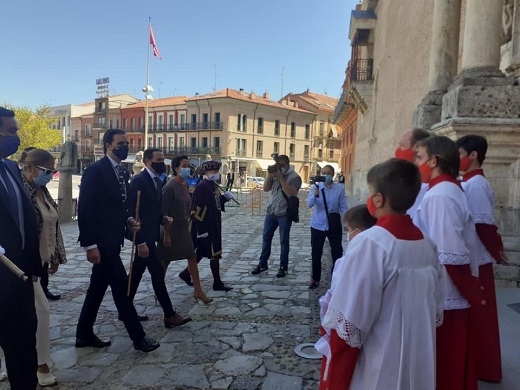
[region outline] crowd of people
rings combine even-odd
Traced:
[[[367,174],[368,203],[348,209],[343,182],[334,181],[334,167],[324,166],[308,194],[306,205],[312,209],[311,223],[312,272],[309,289],[320,287],[324,241],[329,240],[332,260],[330,288],[320,300],[322,335],[315,348],[323,354],[320,389],[477,389],[477,380],[500,381],[502,373],[495,291],[492,264],[506,262],[493,214],[494,194],[481,168],[488,147],[484,137],[468,135],[456,141],[418,129],[403,134],[394,158],[373,166]],[[141,323],[149,318],[137,312],[133,302],[146,269],[150,274],[156,301],[163,308],[165,328],[180,326],[192,320],[175,311],[164,281],[170,261],[187,260],[187,267],[177,276],[193,289],[196,302],[211,303],[201,286],[198,263],[208,257],[213,278],[213,290],[228,292],[234,288],[221,279],[222,235],[221,213],[234,194],[219,185],[221,162],[212,160],[201,163],[202,180],[195,186],[189,186],[191,169],[187,155],[172,159],[172,179],[162,180],[166,169],[163,151],[151,147],[143,152],[144,169],[132,177],[120,163],[128,157],[129,143],[124,130],[110,129],[103,135],[104,157],[83,171],[78,208],[79,242],[92,266],[90,282],[77,325],[75,346],[101,348],[112,344],[94,333],[94,324],[106,291],[110,285],[115,305],[136,350],[150,352],[160,347],[157,341],[147,336]],[[59,298],[46,290],[48,274],[54,274],[66,260],[56,204],[46,187],[55,172],[53,155],[42,149],[26,148],[18,165],[7,158],[15,154],[20,144],[14,112],[0,107],[0,254],[24,271],[33,283],[23,283],[7,268],[0,264],[0,345],[12,389],[30,389],[57,384],[58,379],[50,372],[49,299]],[[266,204],[260,261],[250,274],[258,275],[268,270],[273,237],[278,228],[281,248],[277,278],[284,278],[289,271],[290,233],[292,224],[298,221],[299,191],[303,183],[285,155],[276,155],[262,189],[270,194]],[[132,260],[128,275],[119,254],[125,238],[132,241]],[[349,243],[344,254],[343,234]]]

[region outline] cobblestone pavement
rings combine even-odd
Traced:
[[[53,373],[59,377],[60,382],[56,389],[254,389],[272,390],[314,389],[318,387],[320,360],[308,360],[295,355],[294,348],[300,343],[316,341],[319,337],[319,313],[317,301],[328,286],[324,285],[313,291],[307,289],[310,278],[310,214],[303,203],[307,193],[301,193],[302,202],[299,222],[292,227],[289,273],[285,278],[276,278],[280,249],[278,235],[273,239],[273,248],[269,271],[259,276],[252,276],[249,272],[257,263],[261,251],[263,215],[252,216],[250,208],[229,207],[223,217],[224,251],[221,266],[223,280],[235,288],[229,293],[211,291],[212,279],[207,258],[199,264],[203,288],[215,301],[207,305],[197,304],[192,295],[194,291],[177,277],[178,272],[186,266],[186,261],[171,262],[166,279],[171,299],[177,311],[183,315],[191,315],[193,321],[181,327],[169,330],[164,327],[162,309],[155,305],[149,273],[145,273],[135,300],[138,313],[150,315],[150,320],[142,323],[148,335],[160,341],[162,347],[148,354],[135,351],[122,323],[117,320],[117,311],[108,291],[99,312],[94,331],[98,336],[111,338],[112,346],[102,349],[86,348],[78,349],[74,347],[76,325],[88,286],[91,268],[77,242],[77,223],[63,225],[68,260],[50,280],[50,291],[62,293],[62,300],[51,302],[51,352]],[[329,278],[330,257],[324,254],[324,281]],[[131,244],[127,241],[122,254],[127,268]],[[242,203],[247,203],[248,194],[241,194]],[[8,389],[4,381],[0,389]]]

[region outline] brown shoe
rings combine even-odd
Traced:
[[[180,326],[192,321],[192,317],[188,317],[184,318],[180,314],[176,313],[175,314],[169,317],[165,317],[164,320],[164,324],[166,328],[170,328]]]

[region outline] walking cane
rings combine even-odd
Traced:
[[[1,263],[6,266],[9,270],[13,272],[16,276],[24,281],[28,281],[28,278],[23,271],[4,255],[0,255],[0,263]]]
[[[133,268],[134,256],[135,252],[135,248],[136,232],[134,228],[133,233],[131,252],[131,255],[129,272],[128,279],[127,296],[130,296],[131,284],[131,280]],[[141,190],[140,190],[138,191],[137,192],[137,196],[135,214],[135,220],[139,222],[139,208],[140,204]]]

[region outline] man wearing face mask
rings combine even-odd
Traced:
[[[332,166],[327,165],[322,168],[321,174],[325,176],[325,182],[314,184],[314,191],[310,190],[307,202],[307,206],[313,209],[311,220],[312,273],[311,282],[308,289],[314,289],[318,287],[321,276],[321,260],[325,239],[328,239],[331,249],[331,254],[333,262],[332,269],[336,260],[343,256],[342,239],[343,226],[341,221],[343,216],[347,210],[347,203],[343,185],[333,182],[334,170]]]
[[[137,252],[135,256],[131,278],[130,299],[133,300],[145,269],[148,269],[151,276],[153,289],[158,300],[164,311],[164,321],[165,327],[179,326],[191,321],[191,318],[184,318],[174,310],[166,288],[163,269],[157,255],[157,243],[160,237],[160,229],[162,224],[168,225],[172,223],[172,218],[161,213],[162,181],[159,176],[166,171],[163,152],[159,149],[149,148],[144,151],[143,158],[145,169],[131,179],[129,190],[129,210],[132,217],[136,218],[135,214],[138,190],[141,192],[140,199],[139,215],[141,227],[136,237]]]
[[[94,334],[93,329],[97,314],[108,286],[110,286],[116,307],[136,350],[147,352],[153,351],[159,347],[159,342],[147,337],[139,320],[145,318],[139,317],[132,302],[127,295],[127,274],[119,254],[125,238],[125,228],[138,230],[140,225],[128,212],[128,182],[129,174],[120,163],[128,156],[128,140],[124,130],[110,129],[103,136],[105,156],[88,167],[83,174],[79,197],[78,212],[79,242],[86,252],[87,260],[93,264],[90,284],[78,322],[76,334],[76,348],[91,346],[97,348],[107,347],[111,344],[110,340],[101,340]]]
[[[294,170],[290,165],[289,157],[285,155],[279,155],[276,160],[275,170],[269,172],[269,177],[265,180],[263,190],[270,193],[269,197],[266,204],[266,216],[264,222],[262,250],[259,263],[250,273],[256,275],[268,270],[268,262],[271,252],[271,245],[274,234],[278,227],[279,229],[281,247],[280,260],[280,266],[276,277],[285,277],[288,271],[289,252],[290,246],[289,240],[292,221],[287,215],[287,210],[288,206],[287,199],[297,195],[302,183],[300,176]]]
[[[38,243],[38,233],[35,212],[24,190],[18,164],[6,158],[16,153],[21,142],[17,134],[18,126],[13,111],[0,107],[0,254],[6,256],[27,274],[29,281],[23,282],[4,266],[0,264],[0,347],[4,352],[11,389],[16,390],[35,389],[38,381],[36,376],[37,366],[36,337],[37,322],[33,284],[31,277],[40,275],[42,269]]]

